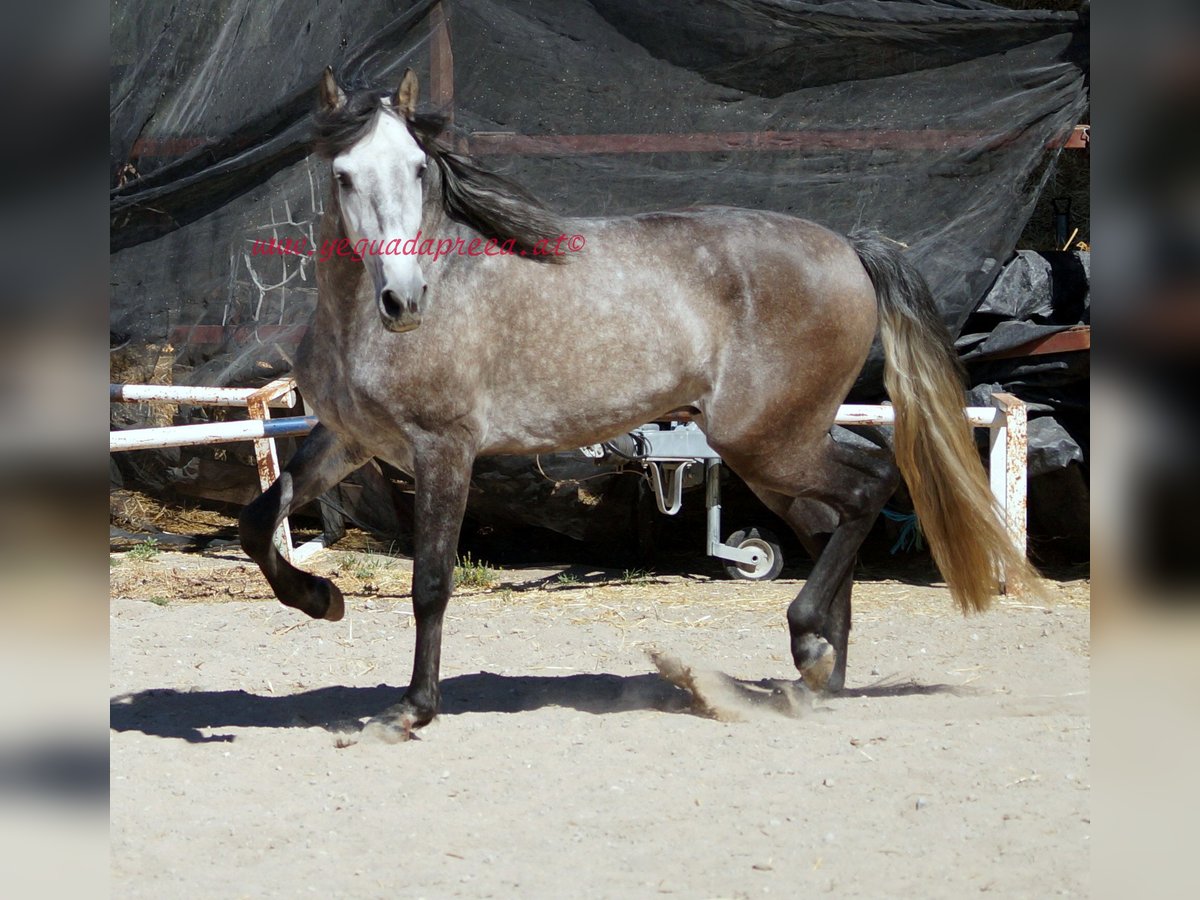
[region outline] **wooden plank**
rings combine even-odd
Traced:
[[[449,125],[453,126],[454,78],[453,55],[447,18],[442,3],[438,2],[433,5],[430,11],[430,28],[431,32],[430,55],[430,94],[431,100],[441,113],[447,116]]]
[[[812,130],[808,131],[721,132],[703,133],[657,134],[526,135],[507,132],[477,132],[469,137],[469,151],[475,155],[546,155],[551,156],[657,152],[666,153],[695,152],[871,150],[883,149],[921,151],[977,146],[981,141],[1003,142],[1016,137],[963,130],[925,130],[911,131],[889,130]]]
[[[1090,149],[1090,124],[1081,124],[1075,126],[1065,144],[1063,149]]]
[[[1035,339],[1012,348],[979,355],[967,361],[972,363],[977,361],[1027,357],[1057,353],[1089,351],[1091,346],[1089,325],[1079,325],[1051,335]]]
[[[480,154],[570,155],[591,153],[704,152],[805,149],[900,150],[962,149],[985,143],[999,146],[1015,141],[1017,134],[997,135],[977,130],[870,131],[738,132],[678,134],[588,135],[521,135],[514,133],[480,132],[469,137],[470,152]],[[453,121],[453,57],[447,30],[435,33],[431,47],[430,97]],[[147,138],[137,140],[130,156],[136,158],[179,158],[212,143],[210,139],[185,136],[159,139]],[[1047,146],[1069,149],[1090,149],[1090,126],[1076,126],[1066,138],[1058,138]]]

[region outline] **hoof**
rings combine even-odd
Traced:
[[[365,740],[375,740],[387,743],[397,743],[416,739],[415,730],[427,724],[434,718],[434,714],[423,714],[405,702],[401,703],[370,719],[363,728],[362,735]]]
[[[299,573],[300,581],[284,585],[271,582],[282,605],[296,609],[313,619],[321,619],[331,621],[339,621],[345,616],[345,602],[341,591],[330,579]]]
[[[378,717],[370,720],[362,730],[362,741],[377,742],[392,744],[399,743],[414,739],[412,723],[401,721],[383,721]]]
[[[814,691],[823,691],[827,689],[837,661],[837,653],[834,647],[825,639],[813,634],[806,634],[801,639],[800,652],[797,656],[796,663],[805,684]]]
[[[327,610],[322,618],[332,622],[340,621],[344,617],[345,611],[345,606],[343,594],[337,586],[331,581],[326,581],[329,594],[329,598]]]

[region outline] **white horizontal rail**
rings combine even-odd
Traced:
[[[110,452],[265,439],[299,436],[309,433],[319,422],[314,416],[273,419],[254,419],[239,421],[125,430],[110,432]]]
[[[306,435],[319,423],[315,416],[270,419],[265,406],[295,406],[294,383],[286,378],[258,389],[146,385],[110,385],[111,402],[163,401],[223,406],[245,406],[261,418],[240,421],[126,430],[110,432],[110,452],[251,440],[266,442],[276,438]],[[964,413],[970,425],[991,429],[991,483],[998,509],[1018,548],[1024,553],[1026,545],[1026,474],[1027,446],[1025,406],[1016,398],[1006,394],[994,394],[994,407],[964,407]],[[835,422],[840,425],[895,425],[895,409],[889,405],[840,405]],[[280,528],[281,549],[289,557],[299,552],[305,555],[320,550],[320,541],[292,549],[286,521]],[[269,460],[258,459],[264,488],[279,474],[273,451]]]
[[[210,406],[235,407],[245,407],[247,403],[261,396],[263,388],[239,388],[163,385],[110,384],[110,402],[171,402]],[[295,405],[296,399],[294,390],[287,390],[277,396],[273,396],[267,401],[269,405],[278,408],[289,408]]]
[[[890,426],[895,424],[895,411],[892,405],[841,405],[834,423],[841,425],[886,425]],[[994,407],[965,407],[964,412],[969,423],[977,427],[993,427],[1003,416],[1000,410]]]
[[[269,407],[295,407],[297,402],[294,378],[286,376],[258,388],[235,388],[195,386],[110,384],[110,402],[164,402],[206,406],[245,407],[250,417],[248,421],[226,422],[128,430],[110,433],[110,451],[148,449],[249,440],[253,442],[260,483],[264,491],[278,478],[280,470],[274,438],[306,435],[317,425],[317,418],[309,416],[272,420]],[[330,534],[293,548],[290,524],[285,517],[278,526],[272,538],[285,559],[296,562],[322,549],[338,536]]]

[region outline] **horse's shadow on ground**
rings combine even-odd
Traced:
[[[234,735],[210,732],[233,727],[288,728],[319,727],[334,733],[355,734],[363,728],[362,720],[380,713],[401,699],[403,688],[381,684],[375,687],[326,687],[289,695],[259,695],[240,690],[212,691],[153,689],[114,697],[110,703],[110,729],[120,732],[138,731],[148,735],[198,743],[234,741]],[[653,673],[640,675],[582,674],[563,676],[511,676],[484,672],[443,679],[441,716],[469,713],[524,713],[547,707],[564,707],[596,715],[633,711],[653,711],[697,714],[691,693]],[[841,697],[881,697],[956,692],[952,686],[908,683],[874,685],[844,692]],[[748,692],[762,687],[756,682],[739,682]]]

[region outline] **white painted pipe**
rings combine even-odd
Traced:
[[[180,446],[299,436],[309,433],[319,422],[315,416],[259,420],[255,419],[240,421],[126,430],[110,432],[110,452]]]
[[[165,385],[110,384],[110,402],[176,402],[212,406],[245,407],[249,399],[261,390],[260,388],[235,388]],[[289,408],[295,405],[294,391],[290,391],[270,401],[267,405],[278,408]]]
[[[841,425],[895,425],[895,407],[882,405],[841,405],[835,423]],[[970,424],[979,427],[991,427],[1002,414],[995,407],[965,407],[964,411]]]
[[[316,416],[260,420],[252,420],[154,428],[124,430],[110,433],[110,452],[120,451],[295,436],[306,434],[317,424]],[[878,405],[844,405],[839,408],[836,423],[843,425],[894,425],[894,407]],[[1002,414],[993,407],[969,407],[964,410],[968,420],[974,426],[991,427]],[[207,389],[236,391],[241,389],[214,389]]]

